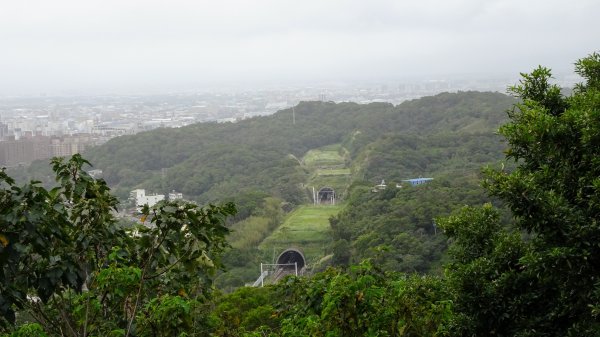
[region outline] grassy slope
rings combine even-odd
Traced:
[[[274,250],[279,253],[288,248],[293,247],[300,248],[304,253],[309,264],[320,258],[327,253],[325,250],[330,241],[330,233],[329,218],[337,214],[343,207],[342,205],[322,205],[318,206],[308,205],[298,206],[298,208],[288,215],[284,223],[280,226],[268,237],[259,245],[259,249],[265,252],[270,252]]]
[[[232,233],[229,240],[234,250],[228,253],[230,267],[228,272],[220,275],[217,281],[221,288],[231,290],[240,285],[251,283],[258,275],[258,263],[272,263],[282,251],[292,247],[302,250],[310,266],[327,254],[332,239],[329,218],[338,214],[344,207],[340,205],[322,205],[318,206],[308,205],[299,206],[285,217],[280,210],[281,199],[267,198],[263,210],[259,213],[232,225]],[[318,188],[325,186],[331,186],[342,194],[349,183],[351,177],[349,169],[345,167],[347,153],[339,143],[309,150],[302,158],[290,157],[302,165],[306,172],[310,172],[308,178],[305,182],[306,186]],[[239,265],[239,260],[246,258],[254,252],[258,253],[243,265]],[[247,254],[241,257],[237,254]]]
[[[316,188],[317,190],[325,186],[334,188],[339,197],[344,195],[344,192],[351,180],[351,170],[346,167],[347,160],[341,153],[348,153],[339,143],[326,146],[308,151],[303,157],[302,162],[306,168],[313,172],[307,182],[307,186]]]
[[[302,160],[305,166],[312,167],[331,166],[340,165],[344,165],[344,158],[340,155],[341,145],[339,144],[332,144],[317,149],[313,149],[307,152],[304,156]]]
[[[261,243],[259,249],[265,252],[276,251],[276,255],[285,249],[291,247],[300,248],[304,252],[309,264],[326,255],[326,248],[329,244],[331,239],[330,233],[329,218],[338,214],[344,206],[338,205],[321,205],[317,206],[309,205],[303,205],[294,210],[276,230]],[[333,144],[308,151],[304,156],[301,161],[305,167],[313,172],[307,183],[309,187],[313,186],[317,189],[324,186],[332,186],[341,194],[350,180],[350,170],[345,167],[346,159],[339,153],[345,153],[340,144]]]

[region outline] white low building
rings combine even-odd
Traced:
[[[174,190],[168,194],[168,199],[171,200],[182,200],[183,198],[183,194]]]
[[[134,202],[136,206],[137,212],[141,212],[143,206],[146,204],[150,207],[154,206],[156,204],[160,201],[165,200],[165,195],[159,194],[154,194],[146,195],[145,189],[137,189],[130,192],[130,197]]]

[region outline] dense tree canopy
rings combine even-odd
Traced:
[[[466,209],[459,215],[443,222],[448,234],[456,242],[453,251],[455,261],[449,268],[449,281],[456,287],[457,321],[461,335],[535,336],[597,336],[600,329],[600,282],[600,113],[600,54],[593,54],[576,63],[576,71],[585,80],[575,88],[572,97],[562,97],[558,87],[550,83],[550,70],[541,67],[528,74],[524,74],[522,82],[510,89],[522,101],[509,112],[510,122],[500,129],[510,145],[506,157],[518,165],[515,170],[487,170],[485,184],[491,195],[499,197],[511,210],[515,218],[515,232],[501,231],[495,211],[488,207],[481,209]]]
[[[19,188],[4,172],[0,172],[0,181],[3,185],[0,191],[0,329],[16,321],[36,321],[38,325],[24,325],[21,332],[39,330],[55,336],[173,336],[192,329],[201,317],[196,311],[212,292],[211,276],[219,265],[218,258],[226,245],[224,238],[229,231],[224,225],[225,217],[236,213],[233,205],[200,207],[186,202],[165,202],[151,209],[146,206],[140,223],[126,229],[117,223],[113,215],[117,204],[104,181],[93,179],[81,168],[88,162],[76,155],[69,160],[53,159],[53,167],[59,185],[49,191],[34,181]]]

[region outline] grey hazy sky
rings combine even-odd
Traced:
[[[600,49],[600,0],[346,0],[217,0],[211,1],[153,0],[1,0],[0,10],[0,95],[76,92],[117,92],[150,88],[168,91],[189,87],[241,83],[247,85],[270,83],[318,82],[324,80],[367,80],[433,77],[467,74],[478,75],[511,74],[528,70],[541,63],[561,72],[571,71],[574,60]]]

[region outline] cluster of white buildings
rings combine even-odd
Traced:
[[[130,192],[130,198],[134,203],[137,211],[141,213],[143,206],[147,204],[150,208],[159,202],[165,200],[165,194],[146,194],[145,189],[137,189]],[[168,200],[172,200],[183,199],[183,194],[175,191],[173,191],[168,194]]]

